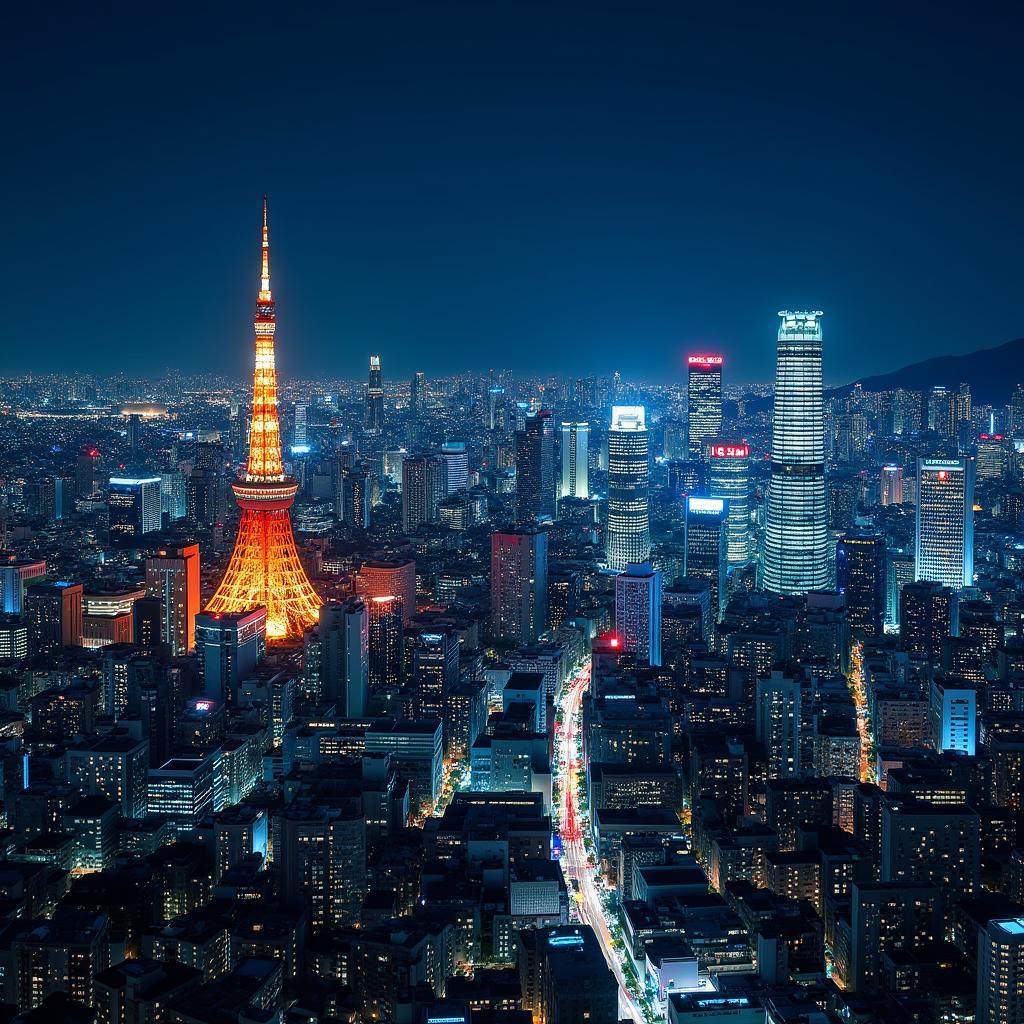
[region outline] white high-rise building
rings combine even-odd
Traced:
[[[611,424],[608,435],[608,494],[606,540],[606,556],[609,569],[619,571],[626,569],[629,564],[648,561],[650,551],[649,488],[649,437],[644,406],[613,406]]]
[[[974,572],[974,537],[973,504],[975,463],[973,458],[944,459],[922,459],[917,462],[917,500],[915,554],[915,579],[941,583],[955,590],[972,585]]]
[[[750,562],[750,475],[749,466],[750,448],[746,441],[740,440],[733,441],[719,438],[708,444],[706,450],[708,462],[708,489],[711,496],[724,499],[728,502],[728,563],[730,567],[742,566]]]
[[[623,650],[635,656],[638,663],[654,666],[661,666],[662,598],[662,573],[649,563],[630,564],[615,580],[615,597],[616,605],[615,628]]]
[[[781,311],[778,339],[770,481],[767,492],[766,528],[761,569],[763,589],[779,594],[802,594],[810,590],[827,589],[831,583],[824,473],[825,454],[823,400],[821,311],[792,312]]]
[[[441,455],[445,462],[447,471],[447,478],[446,493],[451,494],[466,487],[468,475],[468,457],[466,443],[462,441],[450,441],[442,443],[441,450]]]
[[[561,478],[559,492],[559,497],[589,498],[589,440],[590,426],[588,422],[562,422],[561,427]]]
[[[977,987],[976,1024],[1016,1024],[1024,1019],[1024,917],[991,919],[979,932],[977,942]]]

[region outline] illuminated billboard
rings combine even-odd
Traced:
[[[721,355],[700,354],[688,356],[687,362],[690,367],[703,368],[719,368],[723,365],[724,359]]]
[[[750,454],[750,448],[748,444],[742,443],[714,443],[709,446],[710,455],[715,458],[747,458]]]

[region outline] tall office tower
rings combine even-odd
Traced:
[[[28,623],[30,654],[40,654],[54,654],[66,647],[81,647],[83,638],[83,584],[65,581],[40,581],[32,584],[26,588],[23,606],[25,619]]]
[[[506,429],[505,391],[503,387],[495,385],[488,389],[488,396],[487,423],[488,429],[493,431]]]
[[[415,706],[415,717],[444,720],[444,700],[459,681],[459,658],[460,646],[458,634],[452,628],[421,632],[416,638],[412,647],[412,678]]]
[[[296,453],[301,453],[308,450],[308,426],[307,405],[303,403],[295,403],[294,408],[293,437],[292,450]]]
[[[397,598],[401,604],[400,609],[403,627],[407,627],[416,611],[416,562],[412,559],[397,558],[364,561],[360,566],[355,579],[357,593],[372,599],[383,598]]]
[[[958,685],[955,681],[932,677],[930,694],[930,721],[932,745],[940,753],[949,751],[974,757],[976,753],[977,729],[977,690],[964,682]]]
[[[203,674],[203,693],[206,698],[237,706],[239,684],[249,676],[263,657],[266,643],[266,609],[260,607],[240,613],[199,613],[195,620],[195,646]]]
[[[662,421],[663,431],[663,455],[666,460],[690,460],[688,431],[686,421],[682,419],[668,418]]]
[[[1001,434],[982,433],[977,438],[977,452],[976,475],[978,479],[993,480],[1001,480],[1009,467],[1011,447],[1007,438]]]
[[[410,534],[423,524],[436,522],[438,518],[438,505],[445,495],[445,461],[439,456],[430,453],[407,457],[402,463],[402,528],[404,534]]]
[[[749,465],[750,447],[745,441],[730,441],[715,439],[707,445],[708,473],[708,489],[711,496],[724,499],[728,502],[728,562],[730,567],[746,565],[751,559],[750,540],[750,484]]]
[[[337,485],[338,489],[335,504],[337,516],[343,523],[355,529],[366,530],[370,528],[372,503],[370,491],[371,484],[370,475],[365,464],[359,464],[352,467],[343,467],[340,472]]]
[[[316,622],[322,602],[308,579],[297,553],[289,512],[298,489],[296,481],[284,474],[278,413],[275,356],[276,313],[270,287],[267,203],[264,197],[261,283],[254,322],[256,352],[249,457],[246,469],[231,486],[242,514],[234,549],[225,575],[206,610],[212,612],[240,612],[259,606],[267,607],[267,640],[301,637],[304,629]]]
[[[973,585],[974,572],[974,482],[975,464],[972,458],[948,459],[919,459],[917,463],[917,502],[915,548],[915,579],[937,582],[954,589]]]
[[[416,371],[410,383],[409,405],[410,413],[415,417],[419,417],[426,411],[426,387],[425,374],[420,371]]]
[[[767,508],[762,571],[762,588],[776,594],[799,594],[829,587],[830,562],[825,494],[821,311],[805,312],[781,311],[778,339],[770,481],[767,492]]]
[[[370,615],[367,603],[355,596],[343,602],[330,602],[321,608],[318,625],[306,633],[306,654],[310,656],[314,641],[318,657],[319,699],[336,704],[338,717],[361,717],[366,714],[369,690]]]
[[[404,670],[403,631],[404,601],[398,596],[370,597],[367,604],[368,618],[368,683],[370,692],[375,695],[385,690],[396,688],[401,682]],[[379,706],[376,711],[384,710]]]
[[[553,521],[555,517],[556,486],[554,458],[554,438],[551,411],[542,409],[536,413],[525,416],[523,429],[516,432],[516,514],[519,522],[524,523]]]
[[[162,612],[161,641],[168,644],[173,657],[184,656],[195,647],[195,620],[200,608],[200,569],[199,544],[193,544],[175,548],[159,550],[156,555],[145,560],[146,586],[147,596],[160,599]],[[232,609],[214,609],[208,606],[206,612]]]
[[[802,698],[800,681],[786,676],[778,671],[772,671],[770,677],[756,679],[755,713],[756,736],[767,754],[767,777],[771,779],[794,778],[801,774],[801,708]]]
[[[95,494],[100,478],[100,452],[95,446],[88,446],[83,448],[76,460],[75,480],[77,496],[83,498],[90,497]]]
[[[880,496],[882,505],[903,504],[903,467],[897,464],[891,463],[883,466],[880,473]]]
[[[159,476],[147,477],[111,477],[109,481],[109,526],[111,543],[116,546],[128,546],[144,535],[161,530],[162,525],[161,506],[161,482]]]
[[[870,639],[883,637],[887,597],[887,551],[884,537],[877,535],[853,533],[843,536],[837,545],[836,564],[836,587],[845,597],[851,635],[858,639]]]
[[[956,614],[956,591],[940,584],[922,581],[905,584],[900,592],[899,609],[901,648],[910,653],[922,655],[930,662],[934,664],[940,656],[944,639],[953,634]]]
[[[944,436],[950,436],[952,432],[951,399],[948,389],[943,386],[933,386],[928,394],[927,401],[927,413],[926,426],[928,430]]]
[[[12,555],[0,557],[0,612],[7,614],[20,614],[23,608],[23,600],[26,586],[31,580],[46,576],[46,563],[44,559],[19,559]]]
[[[970,423],[972,416],[972,396],[969,384],[961,382],[957,392],[952,395],[952,416],[955,434],[961,423]]]
[[[161,518],[168,523],[184,518],[188,515],[187,489],[184,476],[180,471],[160,473]]]
[[[688,410],[688,445],[690,459],[701,459],[705,457],[707,444],[721,433],[722,419],[722,377],[723,357],[719,355],[688,355],[688,384],[687,388]]]
[[[509,639],[521,644],[535,643],[547,629],[547,561],[548,539],[546,531],[530,524],[491,534],[491,632],[493,637]]]
[[[622,650],[635,656],[638,663],[653,666],[661,666],[662,600],[662,573],[649,563],[635,564],[629,566],[615,578],[615,628]]]
[[[221,519],[222,501],[222,478],[216,473],[208,469],[194,469],[185,482],[185,516],[193,524],[211,527]]]
[[[720,498],[687,496],[686,505],[684,576],[706,580],[711,588],[711,609],[715,622],[721,622],[727,602],[728,530],[728,503]]]
[[[608,439],[608,492],[605,546],[608,569],[621,572],[631,563],[646,562],[650,555],[649,482],[649,437],[644,406],[613,406]]]
[[[674,496],[681,497],[691,494],[702,494],[707,493],[705,489],[707,468],[704,463],[693,460],[672,460],[666,464],[668,488]]]
[[[561,427],[561,474],[559,497],[589,498],[589,440],[590,426],[588,422],[562,422]]]
[[[1024,1018],[1024,917],[993,918],[978,932],[977,971],[976,1024],[1019,1024]]]
[[[381,359],[379,355],[371,355],[369,361],[369,376],[366,397],[364,427],[369,432],[379,433],[383,425],[383,390],[381,374]]]
[[[0,614],[0,661],[19,661],[28,657],[30,652],[29,641],[29,625],[21,615]]]
[[[448,441],[441,444],[441,455],[446,467],[446,494],[451,494],[466,487],[467,483],[469,467],[466,443],[462,441]]]

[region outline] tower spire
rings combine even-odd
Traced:
[[[259,298],[262,302],[271,301],[269,251],[268,206],[268,198],[265,192],[263,199],[262,251],[261,288]]]

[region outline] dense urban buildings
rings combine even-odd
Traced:
[[[436,1024],[783,1022],[1018,1020],[1024,909],[1024,495],[1024,405],[1015,386],[994,402],[956,380],[880,391],[864,383],[823,391],[820,313],[782,313],[775,388],[721,382],[722,357],[693,357],[669,384],[648,384],[621,373],[520,378],[504,369],[446,377],[429,364],[406,379],[384,380],[378,354],[358,380],[276,380],[266,224],[253,382],[187,376],[1,378],[0,424],[11,464],[0,477],[1,888],[8,909],[0,942],[0,999],[24,1020]]]

